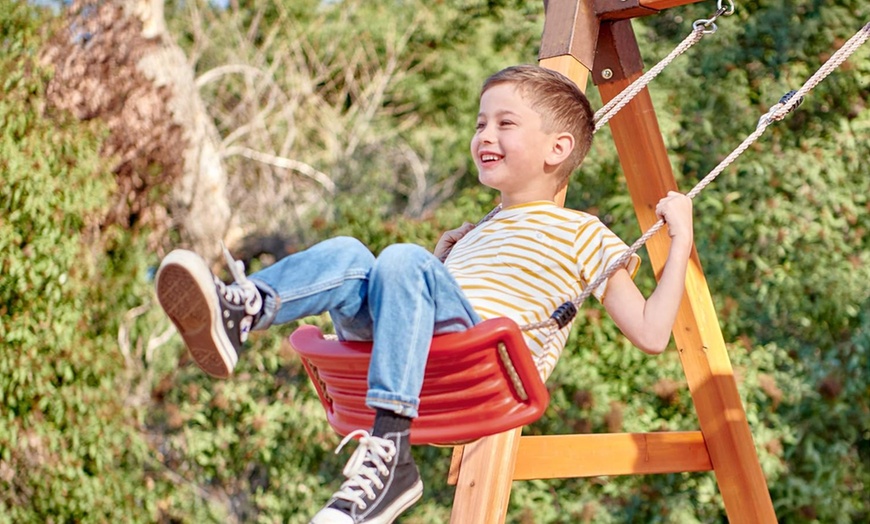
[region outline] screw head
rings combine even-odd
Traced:
[[[611,69],[607,68],[602,71],[602,77],[605,79],[609,79],[613,77],[613,72]]]

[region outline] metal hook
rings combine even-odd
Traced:
[[[715,23],[716,17],[708,19],[702,19],[696,20],[693,24],[693,30],[697,31],[704,27],[703,34],[711,34],[715,33],[718,29],[718,27]]]
[[[702,19],[696,20],[693,24],[693,30],[697,31],[705,28],[703,31],[704,34],[713,34],[719,29],[715,22],[720,16],[728,16],[734,13],[735,7],[732,0],[727,0],[729,5],[727,8],[723,6],[723,0],[718,0],[717,6],[717,10],[711,18],[707,19]]]
[[[735,6],[732,0],[728,0],[729,7],[722,12],[723,15],[728,16],[732,15],[735,11]],[[723,0],[718,0],[717,7],[719,11],[723,11]]]

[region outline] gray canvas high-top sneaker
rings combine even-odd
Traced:
[[[359,446],[346,465],[343,472],[347,479],[322,510],[315,515],[309,524],[389,524],[421,498],[423,487],[418,470],[410,453],[410,431],[386,433],[383,437],[370,436],[366,431],[358,430],[345,437],[338,450],[352,438],[359,436]]]
[[[195,253],[185,250],[174,250],[163,259],[155,277],[156,294],[162,307],[176,327],[196,364],[208,374],[222,379],[230,376],[238,360],[238,353],[263,306],[262,296],[254,284],[246,278],[242,262],[233,260],[225,248],[230,270],[235,279],[234,283],[227,285],[211,273],[205,261]]]

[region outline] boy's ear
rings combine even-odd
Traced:
[[[565,161],[574,149],[575,141],[572,134],[566,132],[557,134],[554,138],[550,152],[547,156],[546,160],[549,165],[558,165]]]

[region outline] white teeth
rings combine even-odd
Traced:
[[[498,160],[498,157],[495,155],[481,155],[481,160],[485,162]]]

